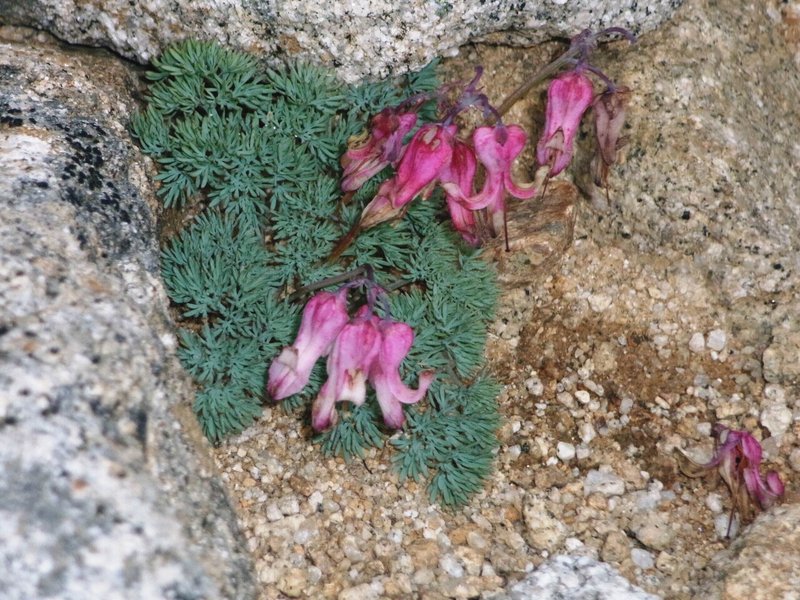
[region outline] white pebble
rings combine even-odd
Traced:
[[[600,294],[593,294],[588,297],[588,301],[591,309],[595,312],[602,312],[609,308],[612,302],[612,297],[606,295]]]
[[[571,460],[575,457],[576,451],[575,447],[573,444],[565,442],[558,442],[557,447],[557,454],[560,459],[565,462]]]
[[[585,390],[580,390],[575,392],[574,397],[582,404],[588,404],[591,399],[589,392]]]
[[[703,334],[699,332],[695,332],[692,336],[689,342],[689,349],[693,352],[697,353],[702,352],[705,348],[705,338]]]
[[[631,410],[633,406],[634,402],[631,397],[626,397],[621,400],[620,405],[620,413],[623,415],[627,415]]]
[[[583,423],[579,429],[579,435],[581,439],[585,444],[589,444],[597,435],[596,431],[594,427],[591,423]]]
[[[453,578],[460,578],[464,576],[464,570],[457,558],[449,554],[444,554],[439,561],[439,565],[442,570]]]
[[[625,491],[625,484],[624,480],[612,472],[593,469],[588,472],[584,480],[584,484],[583,488],[584,496],[588,496],[594,493],[599,493],[605,496],[623,495]]]
[[[630,552],[632,562],[638,567],[644,570],[653,568],[655,563],[652,553],[640,548],[633,548]]]
[[[786,432],[792,424],[793,418],[792,412],[785,404],[775,403],[769,405],[761,412],[760,419],[761,424],[770,431],[771,436],[781,435]]]
[[[715,531],[718,537],[722,539],[728,537],[728,533],[730,534],[729,538],[734,538],[738,532],[739,526],[738,520],[735,515],[729,531],[729,520],[731,515],[731,511],[725,511],[714,518]]]
[[[705,501],[706,505],[710,511],[716,514],[722,512],[723,508],[722,500],[720,494],[716,493],[709,493]]]
[[[718,352],[724,349],[727,341],[727,336],[726,332],[720,329],[716,329],[709,332],[707,344],[710,349]]]

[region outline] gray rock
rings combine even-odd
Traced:
[[[800,504],[791,504],[774,508],[762,514],[725,550],[715,557],[707,569],[709,577],[707,586],[696,595],[711,600],[722,598],[729,600],[755,600],[796,597],[800,584]]]
[[[659,598],[632,585],[609,565],[586,557],[556,556],[541,565],[524,580],[512,585],[506,595],[495,596],[492,600],[555,600],[565,598],[572,600],[587,600],[601,598],[608,600],[655,600]]]
[[[153,0],[149,2],[130,2],[126,0],[91,0],[83,2],[0,0],[0,20],[42,28],[69,42],[110,48],[122,55],[141,62],[148,62],[170,43],[190,37],[217,40],[236,48],[267,54],[278,53],[332,65],[345,80],[401,74],[421,67],[433,58],[458,52],[459,47],[470,41],[484,40],[525,45],[555,37],[570,37],[585,28],[599,29],[618,25],[639,32],[651,30],[667,19],[682,0],[660,0],[645,3],[632,0],[541,0],[517,3],[504,0],[416,0],[398,3],[381,0],[340,1],[323,3],[304,0],[234,0],[223,2],[212,0]]]
[[[673,266],[666,276],[679,278],[687,296],[702,290],[721,312],[720,329],[728,333],[725,340],[709,333],[709,347],[730,350],[751,346],[762,352],[763,376],[768,382],[796,385],[800,382],[800,295],[798,291],[800,276],[800,199],[796,182],[800,133],[795,103],[800,91],[800,71],[792,67],[794,52],[782,35],[775,35],[775,17],[761,5],[748,8],[733,0],[712,3],[704,0],[683,7],[675,20],[641,39],[637,48],[597,53],[597,64],[633,90],[628,113],[630,144],[623,149],[624,162],[613,169],[610,181],[610,205],[606,206],[605,193],[584,180],[581,185],[605,213],[602,218],[578,216],[600,246],[618,245],[633,253],[667,258]],[[593,150],[586,145],[580,156],[587,161]],[[730,36],[732,30],[741,31],[743,36]],[[575,174],[585,171],[577,164]]]
[[[129,71],[105,52],[61,49],[29,34],[5,28],[0,33],[0,257],[0,499],[0,587],[3,598],[248,598],[255,595],[250,563],[231,508],[191,411],[190,386],[174,357],[175,340],[169,329],[166,297],[159,280],[156,232],[142,160],[124,128],[134,104],[126,90],[133,80]]]

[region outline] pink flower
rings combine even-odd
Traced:
[[[413,343],[414,335],[412,328],[404,322],[381,321],[379,325],[382,336],[379,355],[370,372],[370,380],[376,392],[386,425],[393,428],[401,428],[405,420],[401,404],[414,404],[424,396],[434,377],[433,371],[424,371],[419,376],[419,384],[416,391],[405,385],[400,377],[399,370],[400,365],[408,353]]]
[[[735,431],[719,425],[714,433],[722,443],[709,463],[701,466],[705,468],[718,467],[722,477],[733,493],[735,502],[741,507],[746,505],[749,497],[750,501],[754,501],[758,508],[764,510],[773,504],[783,494],[784,486],[776,472],[768,472],[766,483],[760,474],[760,465],[762,458],[762,448],[756,439],[746,431]]]
[[[417,117],[414,112],[402,112],[396,108],[386,108],[371,119],[371,129],[369,134],[350,139],[357,145],[349,148],[341,158],[341,164],[343,168],[342,190],[346,192],[354,191],[360,188],[364,182],[390,164],[395,164],[402,155],[402,140],[409,133],[416,123]]]
[[[472,189],[477,163],[474,152],[470,146],[460,140],[456,139],[453,146],[453,155],[450,165],[442,171],[440,179],[446,193],[446,201],[454,228],[460,233],[467,243],[474,246],[478,245],[479,241],[476,230],[476,223],[473,211],[465,207],[461,202],[472,196]]]
[[[352,321],[342,328],[333,344],[327,363],[328,376],[312,406],[312,427],[317,431],[321,431],[335,424],[337,417],[335,402],[348,401],[360,406],[365,400],[367,379],[381,346],[381,334],[367,306],[364,306]]]
[[[404,212],[405,206],[421,193],[424,198],[428,196],[442,171],[449,165],[452,157],[456,127],[452,125],[429,124],[421,127],[408,144],[398,165],[396,174],[381,185],[374,199],[367,205],[362,213],[360,224],[365,229],[400,215]]]
[[[532,184],[516,185],[512,179],[511,170],[514,161],[521,152],[527,141],[527,135],[519,126],[513,125],[507,127],[500,125],[493,127],[484,126],[476,129],[473,134],[473,142],[477,158],[485,168],[486,174],[483,188],[477,196],[468,199],[464,204],[473,211],[487,207],[495,234],[500,233],[505,217],[505,192],[519,199],[529,199],[537,193]]]
[[[581,70],[577,69],[562,74],[549,84],[546,111],[545,129],[537,145],[537,159],[540,165],[550,165],[549,176],[555,176],[566,168],[572,157],[574,139],[579,127],[582,116],[592,102],[593,94],[593,87],[591,82]]]
[[[762,447],[749,432],[733,430],[721,425],[716,425],[713,433],[718,442],[714,455],[708,463],[698,464],[690,460],[690,465],[681,468],[686,475],[693,477],[699,476],[711,469],[717,469],[732,493],[735,510],[746,516],[751,515],[753,509],[765,510],[774,504],[784,493],[784,485],[777,472],[771,471],[766,474],[766,480],[761,476],[760,468],[762,457]]]
[[[347,308],[347,288],[343,289],[335,293],[321,292],[312,297],[305,306],[298,334],[293,344],[283,349],[279,356],[274,359],[269,369],[267,390],[273,399],[280,400],[300,391],[308,382],[311,371],[317,360],[328,353],[331,345],[349,319]]]

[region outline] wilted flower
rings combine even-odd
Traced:
[[[363,210],[360,223],[363,230],[400,215],[404,212],[407,204],[421,193],[425,197],[429,195],[442,170],[449,165],[452,157],[456,129],[454,125],[429,124],[421,127],[415,134],[407,146],[399,163],[395,175],[381,185],[375,197]]]
[[[413,112],[405,112],[396,107],[391,107],[383,110],[371,119],[370,133],[350,139],[355,147],[350,146],[341,159],[343,169],[342,190],[346,192],[354,191],[360,188],[364,182],[390,164],[394,164],[402,157],[403,139],[412,129],[416,123],[417,115]]]
[[[572,159],[574,139],[579,127],[582,116],[591,104],[593,96],[593,84],[580,68],[579,68],[560,75],[551,82],[548,89],[545,129],[537,145],[537,159],[540,165],[550,165],[549,175],[554,176],[561,172]]]
[[[400,377],[399,367],[413,345],[414,335],[412,328],[405,323],[385,320],[379,324],[382,336],[379,354],[370,371],[370,380],[376,392],[386,425],[393,428],[401,428],[404,422],[403,404],[412,404],[417,402],[424,396],[434,377],[433,371],[425,371],[420,374],[418,388],[414,390],[406,386]]]
[[[593,162],[594,178],[594,183],[599,186],[606,186],[609,166],[615,164],[618,149],[622,144],[620,137],[625,118],[627,101],[630,91],[625,87],[613,89],[607,89],[594,100],[593,105],[597,143],[597,154]]]
[[[320,357],[327,355],[334,340],[350,318],[347,311],[347,287],[335,293],[321,292],[312,297],[305,306],[298,334],[293,344],[283,349],[279,356],[274,359],[269,369],[267,391],[273,399],[280,400],[300,391],[308,382],[312,368]]]
[[[730,489],[733,497],[734,509],[748,519],[756,509],[765,510],[774,504],[784,493],[784,485],[776,471],[767,472],[766,481],[762,476],[760,470],[762,451],[760,444],[749,432],[733,430],[721,425],[716,425],[713,432],[717,442],[717,447],[713,457],[708,463],[700,464],[690,460],[683,453],[679,454],[681,470],[688,476],[693,477],[701,476],[712,469],[716,469]]]
[[[312,426],[316,431],[321,431],[336,423],[335,401],[349,401],[356,405],[361,405],[365,401],[367,378],[381,347],[381,334],[367,306],[364,306],[352,321],[343,327],[334,341],[327,363],[327,372],[328,376],[312,406]]]

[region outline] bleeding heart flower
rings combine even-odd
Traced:
[[[472,195],[473,182],[477,166],[477,162],[474,151],[468,144],[456,139],[453,146],[453,155],[449,166],[441,174],[440,181],[445,191],[445,196],[448,208],[454,228],[458,231],[467,243],[474,246],[478,246],[479,240],[476,230],[476,223],[473,211],[461,203]]]
[[[370,371],[370,380],[376,392],[386,425],[393,428],[401,428],[405,420],[402,405],[416,403],[424,396],[434,377],[433,371],[424,371],[419,376],[419,384],[416,391],[404,385],[399,373],[399,366],[408,353],[413,343],[414,335],[412,328],[405,323],[383,320],[379,325],[382,336],[379,354]]]
[[[518,199],[530,199],[538,192],[531,184],[518,185],[513,181],[511,171],[514,161],[523,149],[527,141],[527,134],[517,125],[508,126],[498,125],[494,127],[478,127],[473,133],[473,143],[477,157],[485,169],[486,173],[483,188],[476,196],[465,201],[465,206],[472,210],[487,209],[491,218],[493,233],[500,234],[505,218],[505,192]]]
[[[367,306],[363,306],[352,321],[342,328],[335,340],[327,361],[327,372],[328,376],[312,406],[312,427],[317,431],[321,431],[335,424],[337,417],[335,402],[349,401],[359,406],[364,403],[366,395],[366,381],[381,347],[381,334]]]
[[[762,448],[756,439],[746,431],[733,430],[721,425],[716,425],[713,432],[718,444],[712,459],[704,464],[699,464],[680,453],[682,472],[691,477],[700,476],[712,469],[717,469],[732,493],[735,510],[746,516],[750,516],[754,509],[765,510],[774,504],[784,493],[784,485],[776,471],[767,472],[766,480],[761,476],[760,468],[762,457]],[[688,460],[689,464],[684,463],[683,459]]]
[[[544,131],[537,145],[537,159],[540,165],[550,165],[549,176],[554,176],[561,172],[572,159],[574,139],[579,127],[583,115],[592,102],[593,94],[592,83],[580,68],[561,74],[551,82],[549,87]]]
[[[357,190],[370,178],[387,166],[396,163],[403,154],[403,138],[413,129],[418,116],[413,112],[403,112],[394,106],[383,110],[372,118],[370,132],[359,137],[350,138],[351,145],[341,158],[341,164],[343,168],[342,190],[348,192]]]
[[[320,357],[327,355],[333,342],[349,319],[347,308],[347,289],[343,288],[336,293],[320,292],[310,299],[304,309],[298,334],[293,344],[283,349],[279,356],[274,359],[269,369],[267,391],[273,399],[280,400],[300,391],[308,382],[312,368]]]
[[[452,157],[456,129],[455,125],[428,124],[421,127],[416,133],[406,148],[398,165],[396,174],[381,185],[375,197],[363,210],[360,223],[363,230],[400,215],[406,210],[405,206],[420,194],[425,198],[429,195],[442,171],[449,165]]]

